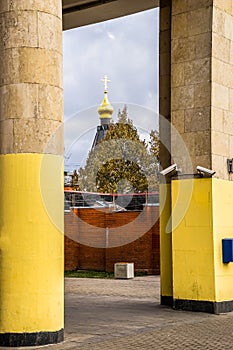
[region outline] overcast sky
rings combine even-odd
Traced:
[[[141,134],[145,134],[151,130],[157,128],[158,118],[158,38],[159,23],[158,8],[133,15],[120,18],[63,32],[64,62],[64,87],[65,105],[64,109],[65,119],[65,159],[66,169],[76,169],[80,164],[84,165],[88,150],[91,146],[99,119],[97,111],[98,105],[103,101],[103,84],[101,80],[106,73],[111,81],[108,88],[108,97],[114,108],[113,120],[116,120],[118,109],[123,108],[125,104],[128,106],[129,116],[140,130]]]

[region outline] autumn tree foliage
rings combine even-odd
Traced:
[[[118,118],[117,122],[110,125],[108,132],[104,139],[93,149],[89,152],[85,167],[79,169],[79,183],[81,190],[91,191],[95,191],[103,193],[120,193],[137,192],[154,191],[158,189],[158,135],[155,131],[151,131],[149,146],[144,141],[140,139],[138,132],[132,121],[128,118],[126,106],[124,109],[118,113]]]

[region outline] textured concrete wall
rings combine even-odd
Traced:
[[[63,154],[63,142],[61,133],[59,142],[54,142],[48,145],[51,137],[61,124],[63,115],[62,64],[62,32],[61,9],[61,1],[17,1],[6,0],[0,2],[0,18],[1,22],[0,31],[1,38],[0,47],[0,153],[21,153],[30,152]]]
[[[220,1],[218,0],[213,0],[213,10],[212,55],[212,107],[211,130],[212,162],[213,169],[217,169],[217,173],[220,178],[232,180],[232,175],[229,177],[227,170],[227,158],[233,158],[233,28],[233,4],[231,0]]]
[[[184,140],[191,157],[194,171],[197,165],[213,168],[216,172],[216,177],[224,179],[231,179],[227,171],[227,158],[232,158],[233,152],[233,105],[232,101],[233,95],[233,38],[232,34],[233,20],[233,9],[232,1],[205,0],[191,1],[173,0],[172,5],[172,38],[171,69],[172,73],[171,84],[171,121]],[[186,155],[177,144],[177,137],[172,134],[172,152],[179,156],[180,165],[185,172],[193,172],[188,168]]]
[[[171,119],[172,123],[183,139],[185,143],[192,160],[192,164],[195,170],[196,165],[200,165],[211,168],[211,64],[212,10],[212,1],[208,0],[188,1],[176,0],[172,2],[172,31],[171,88]],[[189,169],[186,161],[187,157],[183,149],[179,147],[176,135],[172,135],[172,152],[179,157],[179,164],[184,172],[192,173],[194,169]]]

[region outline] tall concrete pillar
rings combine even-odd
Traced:
[[[172,135],[172,153],[176,154],[179,158],[179,165],[184,173],[193,173],[197,164],[205,167],[210,168],[212,163],[211,157],[211,80],[212,37],[213,1],[201,1],[203,0],[184,2],[186,1],[176,0],[172,2],[172,20],[171,79],[171,120],[172,124],[183,138],[192,161],[191,166],[186,163],[187,155],[184,150],[179,148],[177,141],[177,135]]]
[[[41,1],[13,0],[0,1],[0,173],[0,199],[1,203],[0,218],[0,346],[19,346],[40,345],[62,341],[64,324],[63,319],[63,217],[62,166],[63,141],[61,132],[63,109],[62,74],[62,0]]]
[[[159,96],[160,128],[160,162],[163,169],[169,166],[171,161],[171,128],[170,124],[171,118],[171,49],[171,0],[160,0],[160,46],[159,53],[160,57],[159,64],[160,98]],[[171,187],[169,179],[166,179],[166,181],[160,185],[160,260],[161,282],[161,304],[171,305],[173,301],[172,278],[172,236],[171,231],[168,227],[169,219],[171,215]]]
[[[195,174],[197,165],[212,169],[216,172],[213,178],[188,178],[183,177],[172,181],[172,255],[173,307],[182,309],[218,313],[233,310],[233,262],[224,263],[223,259],[222,242],[224,238],[233,239],[232,219],[233,203],[233,197],[232,174],[227,173],[227,158],[233,158],[233,106],[232,102],[233,92],[233,4],[231,0],[222,1],[218,0],[200,0],[194,1],[172,0],[171,30],[171,123],[179,132],[186,145],[188,152],[184,152],[177,144],[177,134],[171,134],[171,145],[172,153],[176,155],[183,174]],[[187,163],[187,153],[191,159],[191,165]]]
[[[190,1],[176,0],[172,2],[172,31],[171,84],[171,122],[179,132],[184,140],[192,159],[193,169],[189,169],[182,154],[182,150],[178,149],[175,137],[172,141],[173,152],[180,155],[180,165],[183,171],[190,172],[198,165],[214,168],[217,177],[228,180],[232,179],[227,170],[227,158],[233,158],[233,125],[232,121],[233,111],[232,99],[233,95],[233,38],[232,34],[233,20],[233,5],[231,0],[222,1],[216,0],[206,0]]]

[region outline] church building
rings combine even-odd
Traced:
[[[98,108],[98,112],[100,121],[100,125],[97,126],[97,129],[95,137],[92,145],[92,149],[96,147],[102,140],[106,135],[110,125],[113,121],[112,120],[112,115],[114,111],[114,110],[108,99],[108,88],[107,83],[111,81],[108,78],[106,74],[102,80],[104,83],[104,96],[103,100],[101,104]]]

